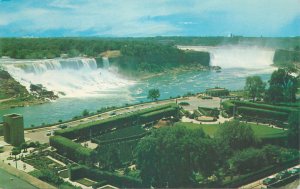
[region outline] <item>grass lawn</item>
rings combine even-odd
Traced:
[[[88,187],[92,186],[94,183],[97,183],[95,182],[85,178],[81,178],[83,179],[76,180],[76,182]]]
[[[123,129],[118,129],[114,131],[101,135],[98,137],[96,138],[101,141],[109,140],[113,139],[122,138],[128,137],[141,134],[147,132],[140,126],[129,126],[131,127],[121,128]]]
[[[24,180],[21,179],[9,173],[2,169],[0,169],[0,188],[11,189],[21,188],[24,189],[36,189],[36,187],[30,184]]]
[[[256,136],[260,138],[268,138],[284,136],[285,135],[287,131],[285,130],[286,131],[279,129],[275,129],[264,125],[248,124],[253,130]],[[180,122],[175,124],[176,125],[183,125],[191,129],[193,129],[202,128],[206,134],[207,134],[212,137],[214,136],[220,126],[222,126],[222,124],[201,124],[203,125],[192,123],[184,123]]]
[[[64,170],[60,172],[59,175],[60,177],[64,178],[68,178],[69,177],[68,170]]]
[[[230,95],[235,96],[247,97],[247,96],[244,90],[239,90],[237,91],[230,91]]]

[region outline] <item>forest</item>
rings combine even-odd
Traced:
[[[108,51],[116,50],[120,51],[121,56],[114,59],[113,61],[117,66],[122,68],[125,70],[130,70],[150,72],[160,72],[172,67],[184,65],[196,64],[204,66],[209,66],[210,57],[208,52],[186,52],[178,49],[172,44],[162,44],[150,38],[141,39],[143,38],[0,38],[0,56],[5,56],[18,59],[46,59],[59,57],[63,54],[65,54],[69,57],[85,56],[92,57],[101,57],[101,53]],[[101,61],[101,59],[97,59],[97,61]]]

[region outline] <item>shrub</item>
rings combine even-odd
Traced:
[[[56,148],[58,152],[58,153],[63,154],[70,159],[78,162],[81,161],[87,161],[90,157],[92,150],[88,148],[86,148],[77,143],[73,142],[73,141],[61,136],[53,136],[51,137],[50,138],[50,145]]]
[[[144,121],[140,119],[142,114],[143,115],[148,114],[148,115],[147,120],[149,118],[153,119],[153,114],[150,114],[152,112],[156,112],[162,110],[171,108],[175,110],[176,109],[177,111],[177,105],[173,104],[166,104],[168,105],[164,105],[148,109],[146,109],[129,114],[125,114],[121,115],[111,118],[88,123],[80,125],[79,126],[56,131],[55,134],[63,136],[70,139],[73,139],[86,137],[91,135],[96,136],[100,134],[104,131],[117,127],[125,127],[138,124],[138,120]],[[168,116],[168,113],[164,113],[167,114]]]
[[[176,114],[178,110],[177,108],[169,108],[161,110],[153,112],[152,112],[145,114],[144,114],[139,117],[141,117],[140,119],[142,123],[145,123],[154,121],[160,119],[164,117],[169,117]]]
[[[233,101],[231,101],[227,100],[227,101],[222,102],[222,105],[226,112],[230,115],[234,114],[233,113],[234,108],[235,104],[234,106]]]
[[[121,176],[117,174],[90,168],[88,168],[84,166],[79,166],[81,167],[71,167],[70,170],[70,176],[71,180],[74,180],[82,178],[87,178],[96,181],[103,182],[101,181],[106,181],[109,183],[118,187],[127,188],[138,188],[142,187],[141,180],[127,176]]]
[[[202,107],[198,107],[198,109],[202,114],[207,116],[218,117],[220,113],[220,111],[216,108],[210,108]]]
[[[281,112],[290,113],[296,109],[294,108],[286,107],[270,105],[268,104],[255,103],[243,101],[234,101],[233,103],[237,106],[243,106],[253,108],[263,109],[268,110]]]
[[[272,119],[282,121],[286,121],[288,118],[288,114],[283,112],[274,111],[261,109],[256,108],[244,107],[238,107],[237,109],[238,113],[242,115],[254,117],[268,119]]]
[[[182,106],[186,106],[191,105],[187,102],[179,102],[178,104]]]
[[[216,87],[217,88],[207,89],[206,90],[206,94],[214,97],[224,96],[228,96],[229,95],[229,91],[228,90],[224,88],[220,88]]]

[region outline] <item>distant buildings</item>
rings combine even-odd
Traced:
[[[3,130],[4,138],[5,142],[6,142],[14,146],[18,146],[25,141],[24,138],[24,127],[23,116],[18,114],[8,114],[3,116],[3,123],[4,121]]]

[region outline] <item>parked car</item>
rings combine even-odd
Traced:
[[[116,114],[115,110],[114,112],[111,112],[110,115],[111,116],[117,115]]]
[[[294,168],[290,170],[289,169],[289,173],[293,175],[298,174],[300,174],[300,168]]]
[[[274,177],[269,177],[265,179],[264,178],[263,183],[265,185],[269,185],[276,182],[278,180]]]
[[[67,125],[59,125],[58,128],[64,129],[68,127]]]
[[[46,136],[51,136],[52,135],[52,131],[50,130],[48,130],[46,134]]]
[[[280,180],[288,177],[292,174],[290,173],[286,170],[284,171],[279,172],[276,176],[276,178]]]

